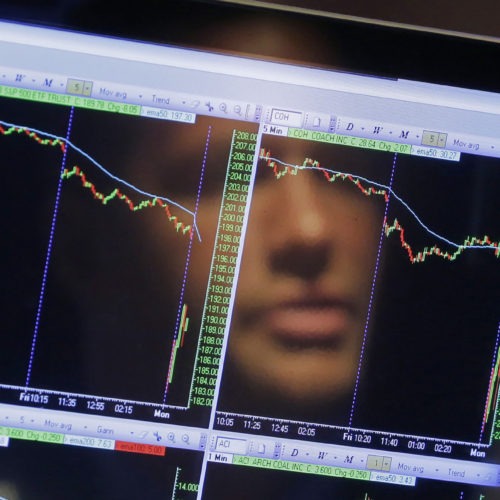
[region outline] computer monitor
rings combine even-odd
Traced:
[[[493,75],[500,48],[496,40],[254,5],[184,2],[167,12],[142,11],[121,24],[91,8],[64,24],[3,20],[0,25],[0,150],[4,179],[1,225],[0,496],[11,500],[35,498],[309,499],[498,498],[500,479],[499,341],[500,255],[500,83]]]

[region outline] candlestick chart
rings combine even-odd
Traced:
[[[25,386],[40,385],[55,388],[69,378],[60,376],[65,364],[51,359],[56,353],[51,354],[47,351],[50,341],[44,333],[45,328],[52,329],[61,322],[49,314],[51,302],[60,303],[60,297],[50,284],[55,280],[68,278],[49,274],[51,267],[56,274],[62,265],[72,269],[71,281],[79,281],[81,287],[86,280],[82,274],[94,273],[105,281],[111,282],[125,278],[130,284],[143,286],[142,294],[146,294],[150,286],[147,280],[139,278],[136,272],[123,271],[123,262],[131,256],[112,248],[121,241],[125,245],[124,238],[109,228],[122,223],[121,231],[130,229],[117,204],[125,205],[131,215],[155,209],[162,213],[165,222],[164,229],[191,240],[196,232],[193,212],[165,196],[155,195],[125,180],[123,175],[117,175],[67,137],[32,128],[3,121],[0,130],[5,142],[16,135],[41,147],[57,150],[62,157],[55,165],[44,164],[43,158],[38,155],[39,163],[38,168],[53,169],[53,183],[60,183],[54,203],[58,208],[52,215],[49,250],[43,272],[45,284],[40,293],[31,349],[25,382]],[[88,318],[97,318],[103,314],[103,306],[97,303],[105,301],[112,312],[114,306],[111,297],[113,286],[100,286],[101,291],[107,289],[99,301],[88,301]],[[157,372],[163,358],[163,370],[169,369],[166,361],[170,355],[168,341],[164,343],[162,356],[156,356]],[[142,216],[141,221],[135,224],[135,236],[141,235],[143,242],[148,234],[138,228],[141,224],[151,224],[151,217]],[[111,214],[104,215],[87,204],[88,210],[84,208],[86,196],[91,200],[90,204],[107,208],[113,205]],[[94,367],[112,365],[94,352],[91,356]],[[139,293],[129,293],[131,304],[135,304],[133,317],[138,318]],[[48,367],[44,362],[53,366],[53,378],[37,382],[38,378],[47,377]],[[101,329],[104,346],[114,335],[108,331],[107,335]],[[168,313],[163,313],[165,336],[168,330]],[[89,242],[92,237],[99,238],[98,251]],[[91,260],[85,265],[78,256],[83,253]],[[65,389],[80,392],[72,381]],[[83,392],[102,393],[102,389],[95,386],[94,390],[87,389]],[[123,362],[134,364],[129,355],[124,355]],[[176,244],[164,239],[162,243],[172,248]],[[129,394],[128,399],[146,399],[138,394],[133,397]],[[24,166],[26,176],[30,175],[29,166]],[[111,261],[103,255],[107,252],[113,256]],[[83,297],[88,294],[88,290],[80,288]],[[78,189],[87,194],[82,197],[77,194]],[[81,353],[71,356],[73,363]],[[158,375],[158,385],[165,378]],[[115,263],[122,260],[120,270]],[[177,210],[180,216],[174,215],[171,210]],[[182,216],[191,222],[186,223],[181,220]],[[133,247],[135,243],[127,243],[128,248]],[[111,233],[111,238],[106,238],[106,232]],[[109,388],[109,395],[113,395],[113,389]],[[85,171],[81,168],[80,164],[85,164]],[[154,327],[159,333],[160,325]],[[158,279],[155,287],[161,286]],[[173,349],[178,350],[179,346],[174,345]],[[70,243],[65,249],[64,242]],[[104,185],[100,191],[98,184]],[[69,254],[69,259],[61,254]],[[118,344],[119,340],[115,338],[114,343]],[[140,254],[136,248],[136,257]],[[97,179],[94,183],[90,177]],[[105,224],[109,230],[104,231]]]
[[[273,157],[271,151],[261,149],[259,157],[272,171],[277,180],[286,175],[296,175],[300,171],[315,170],[321,172],[328,183],[348,182],[357,187],[364,196],[381,196],[387,204],[389,197],[397,200],[409,213],[422,229],[432,235],[438,240],[447,243],[453,250],[449,251],[443,250],[438,243],[420,250],[414,250],[405,237],[405,229],[396,218],[391,221],[384,219],[383,226],[384,233],[388,237],[393,234],[397,234],[402,247],[407,254],[409,260],[412,264],[425,262],[430,256],[436,256],[449,261],[454,261],[467,250],[480,249],[491,250],[495,257],[500,257],[500,246],[499,241],[494,241],[489,235],[475,236],[466,235],[461,243],[452,241],[430,229],[418,216],[415,212],[391,187],[372,182],[368,179],[357,177],[351,174],[334,170],[321,165],[319,161],[306,157],[301,164],[289,164]]]
[[[68,180],[74,177],[80,179],[82,186],[90,191],[95,199],[106,205],[113,200],[119,200],[125,203],[133,213],[146,208],[158,207],[164,211],[168,220],[178,232],[192,236],[193,230],[193,224],[182,222],[178,216],[172,215],[171,210],[171,205],[177,206],[187,219],[194,215],[190,210],[163,196],[146,193],[142,190],[119,178],[108,171],[93,158],[68,140],[62,137],[55,137],[51,134],[33,130],[29,128],[0,121],[0,134],[7,136],[14,134],[24,135],[42,146],[58,147],[64,154],[69,148],[78,152],[88,160],[97,168],[119,184],[125,185],[135,192],[149,197],[135,203],[130,197],[120,191],[118,187],[114,188],[107,194],[100,192],[78,165],[63,169],[61,179]]]
[[[214,141],[224,146],[210,149],[213,136],[209,119],[190,125],[154,121],[88,111],[49,108],[51,113],[34,115],[32,121],[13,118],[0,120],[0,150],[9,160],[7,199],[12,199],[4,233],[12,235],[10,242],[20,255],[13,250],[1,272],[18,292],[3,300],[2,310],[12,315],[9,357],[15,352],[16,364],[5,359],[1,371],[2,390],[22,391],[27,402],[33,393],[66,394],[58,400],[65,405],[86,397],[87,410],[112,411],[152,418],[154,409],[173,412],[182,419],[193,402],[192,395],[214,390],[195,371],[195,364],[201,371],[205,363],[198,358],[209,349],[198,340],[225,177],[219,171],[227,162],[227,151],[231,149],[232,130],[219,132]],[[215,381],[217,365],[214,360],[210,381]],[[198,225],[198,214],[204,225]]]
[[[493,429],[497,392],[498,308],[500,275],[498,210],[500,206],[494,188],[500,180],[499,160],[463,155],[459,163],[381,151],[371,151],[286,137],[264,135],[259,150],[259,161],[249,225],[255,231],[248,234],[244,245],[255,246],[252,238],[267,238],[282,245],[269,245],[271,269],[277,269],[273,282],[288,278],[312,287],[308,280],[320,283],[344,283],[347,277],[338,270],[351,266],[354,281],[358,269],[367,269],[367,263],[353,261],[358,254],[352,250],[355,240],[371,251],[371,288],[367,293],[364,327],[359,332],[361,346],[349,409],[345,415],[327,415],[323,423],[398,432],[418,436],[435,436],[477,443],[488,443]],[[274,212],[282,218],[274,233],[252,223],[252,216],[273,223],[259,213],[258,192],[266,192],[266,214]],[[225,410],[280,418],[279,405],[270,411],[263,406],[251,411],[225,396],[223,379],[221,394]],[[307,230],[300,237],[286,236],[286,228],[298,228],[292,217],[309,220],[312,228],[322,227],[323,235],[307,242]],[[306,264],[298,262],[301,257],[323,259],[312,267],[321,271],[299,274]],[[440,408],[429,417],[421,419],[422,409],[431,405]],[[281,255],[295,264],[295,269],[277,263]],[[307,203],[303,202],[300,182],[306,186]],[[352,255],[351,261],[341,260],[346,253]],[[380,234],[378,239],[368,235],[368,231]],[[346,207],[351,207],[356,215],[350,216]],[[238,319],[238,295],[234,315]],[[243,251],[242,270],[247,265]],[[366,239],[359,228],[367,229]]]

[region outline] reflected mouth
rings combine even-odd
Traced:
[[[337,350],[345,343],[352,319],[352,313],[349,306],[345,302],[329,300],[331,301],[305,301],[284,303],[270,309],[266,316],[266,323],[274,340],[290,349],[297,349],[316,348]]]

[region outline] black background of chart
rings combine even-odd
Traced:
[[[133,453],[13,440],[7,449],[0,448],[0,458],[2,465],[0,472],[0,495],[15,491],[19,495],[14,498],[45,500],[56,498],[72,498],[76,499],[103,498],[137,499],[143,497],[158,499],[172,498],[176,473],[179,467],[179,480],[191,483],[198,483],[202,457],[199,453],[169,448],[164,456],[145,455]],[[197,495],[178,492],[176,498],[193,499]]]
[[[3,383],[21,385],[25,383],[32,337],[34,328],[49,233],[62,153],[59,147],[41,146],[23,134],[0,137],[5,179],[4,191],[6,214],[0,221],[3,238],[1,266],[2,281],[7,292],[0,303],[4,337],[4,348],[0,350],[0,378]],[[8,122],[24,124],[30,123],[31,127],[42,129],[49,124],[53,134],[64,136],[68,118],[68,110],[62,107],[20,102],[2,98],[0,104],[2,119]]]
[[[375,330],[370,340],[364,375],[359,389],[360,401],[353,420],[356,426],[373,428],[476,442],[488,442],[490,431],[481,433],[482,423],[499,326],[498,303],[500,288],[500,262],[491,250],[467,250],[452,262],[431,255],[422,263],[410,264],[396,234],[392,234],[384,243],[389,263],[381,276],[374,319]],[[483,237],[487,233],[493,241],[498,241],[499,229],[498,223],[499,199],[494,190],[500,180],[499,160],[463,154],[459,163],[418,158],[399,155],[393,190],[412,207],[429,228],[457,243],[462,243],[467,235]],[[450,248],[444,243],[428,240],[407,216],[403,217],[397,203],[392,198],[388,217],[389,223],[396,215],[405,228],[405,238],[417,249],[436,243],[444,250]]]

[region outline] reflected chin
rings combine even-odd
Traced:
[[[351,392],[354,386],[355,372],[354,367],[338,360],[332,359],[328,362],[322,359],[311,359],[307,366],[302,366],[297,370],[289,362],[280,370],[268,370],[266,379],[261,382],[267,385],[267,390],[284,399],[297,404],[318,406],[341,399]]]
[[[308,339],[304,348],[300,340],[275,341],[270,334],[260,335],[254,332],[237,338],[230,346],[229,357],[233,369],[253,404],[258,407],[249,408],[249,413],[268,415],[274,411],[274,416],[285,415],[284,407],[289,411],[293,408],[292,415],[304,415],[311,412],[315,413],[320,408],[328,408],[328,414],[337,411],[336,404],[343,406],[346,399],[351,400],[357,371],[359,350],[353,342],[341,341],[336,337],[324,339]],[[242,391],[237,394],[241,398]]]

